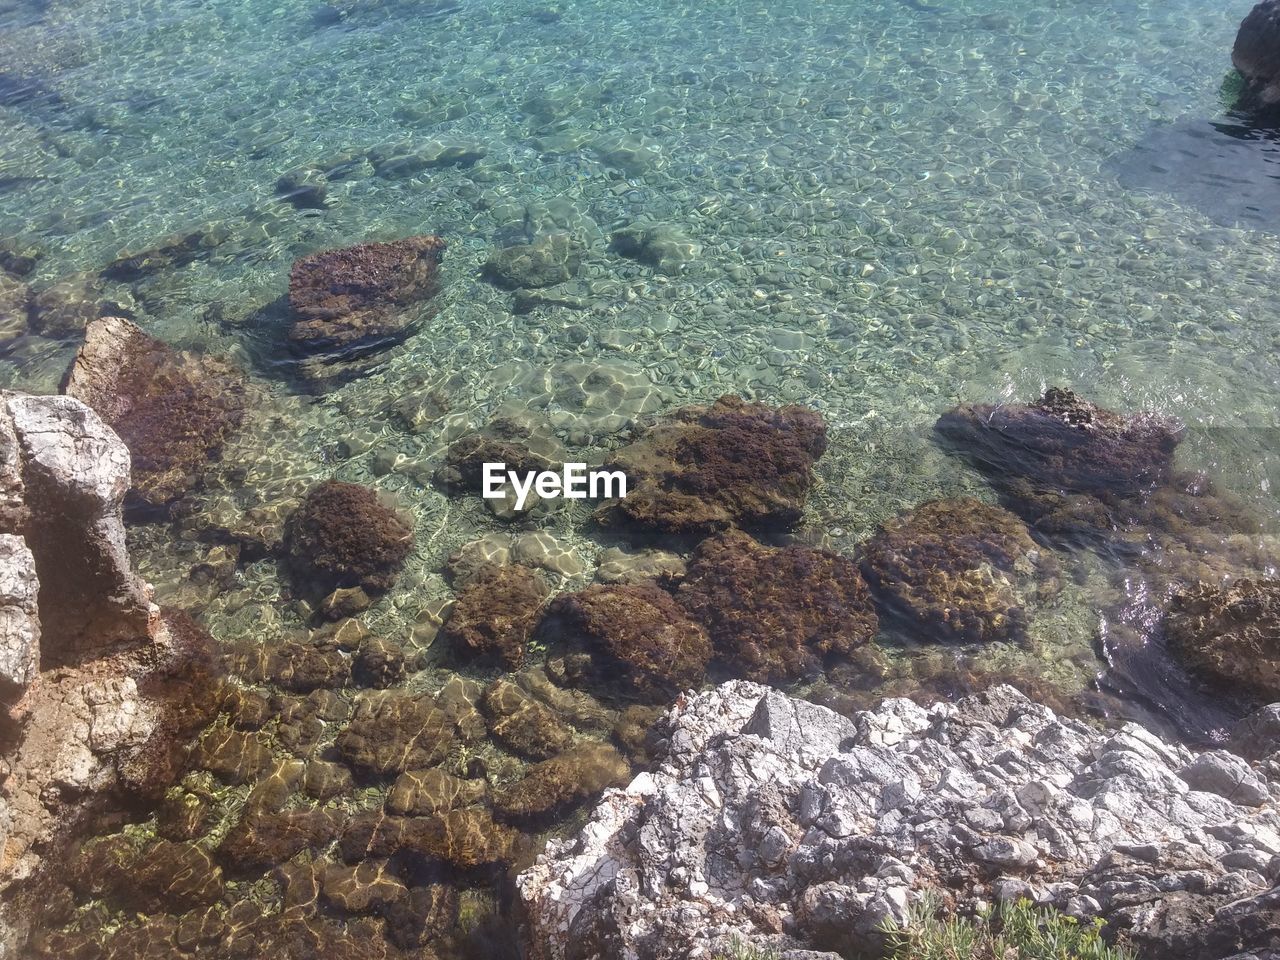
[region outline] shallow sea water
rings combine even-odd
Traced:
[[[475,498],[446,497],[429,479],[448,441],[506,411],[530,418],[588,461],[600,459],[639,418],[728,393],[819,409],[833,438],[798,538],[848,552],[883,520],[932,496],[993,493],[982,477],[935,447],[929,432],[938,413],[960,401],[1029,400],[1056,383],[1117,409],[1155,408],[1187,422],[1179,464],[1207,471],[1269,520],[1277,514],[1280,251],[1256,202],[1274,182],[1266,155],[1236,161],[1199,132],[1226,116],[1222,86],[1235,29],[1250,4],[1122,2],[1089,6],[1009,0],[717,3],[359,2],[337,24],[312,0],[0,2],[0,232],[41,249],[37,286],[88,274],[167,235],[212,223],[227,237],[207,258],[105,291],[156,337],[240,359],[269,398],[223,455],[245,475],[197,495],[197,518],[231,518],[253,505],[284,509],[322,477],[377,483],[416,517],[417,547],[397,587],[363,618],[373,631],[426,647],[449,591],[440,568],[457,546],[502,527]],[[318,397],[298,389],[269,306],[285,294],[291,261],[317,249],[433,231],[449,241],[438,314],[372,373]],[[219,641],[267,641],[303,627],[302,615],[270,560],[247,565],[220,595],[187,577],[203,550],[182,527],[154,524],[132,530],[134,558],[164,603],[196,608]],[[1120,603],[1113,569],[1081,555],[1063,597],[1033,624],[1029,646],[960,652],[978,672],[1029,671],[1073,692],[1092,687],[1108,608]],[[581,304],[513,314],[510,295],[479,276],[493,248],[546,228],[571,231],[588,249],[572,291]],[[674,225],[694,252],[681,270],[663,274],[609,251],[611,230],[636,220]],[[0,351],[0,386],[53,392],[76,346],[30,336]],[[324,209],[297,209],[277,196],[276,180],[289,169],[354,157]],[[483,149],[475,164],[378,175],[364,155],[437,142]],[[576,505],[520,526],[551,531],[585,563],[566,588],[589,582],[602,540]],[[436,666],[410,679],[410,687],[437,688],[448,675]]]

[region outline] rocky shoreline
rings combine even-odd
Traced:
[[[517,880],[531,960],[628,960],[735,956],[743,943],[791,960],[879,955],[885,921],[906,922],[908,906],[930,891],[963,915],[995,901],[1029,899],[1081,918],[1100,917],[1144,956],[1190,960],[1260,960],[1280,952],[1280,704],[1244,721],[1231,748],[1263,758],[1253,763],[1228,750],[1195,751],[1162,740],[1133,723],[1108,731],[1058,716],[1008,686],[929,708],[897,698],[849,718],[760,685],[737,681],[682,699],[658,725],[655,765],[624,788],[607,790],[577,836],[554,842]]]

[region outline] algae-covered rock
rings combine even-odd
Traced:
[[[289,278],[289,305],[295,319],[289,331],[290,342],[298,352],[330,355],[335,359],[382,349],[409,334],[418,313],[407,309],[416,302],[429,301],[439,291],[439,270],[446,244],[438,236],[416,236],[385,243],[369,243],[311,254],[294,262]]]
[[[121,834],[87,843],[70,866],[69,879],[73,886],[84,893],[105,899],[119,909],[146,913],[165,912],[180,913],[216,902],[223,894],[222,871],[201,847],[188,843],[159,840],[141,846]]]
[[[479,779],[462,779],[437,768],[423,771],[410,771],[400,775],[388,793],[385,805],[388,812],[398,815],[422,815],[443,813],[456,808],[470,806],[480,802],[486,794],[486,781]]]
[[[241,817],[226,835],[218,849],[219,857],[229,870],[240,872],[266,869],[290,860],[302,851],[325,846],[335,837],[341,821],[333,812],[319,809],[291,809],[272,811],[255,806],[248,806]]]
[[[522,565],[485,568],[471,578],[461,590],[450,614],[442,629],[442,636],[464,660],[496,661],[509,669],[515,669],[523,663],[527,644],[538,621],[550,590],[538,572]]]
[[[596,518],[656,533],[702,535],[735,525],[747,528],[786,528],[799,520],[813,479],[812,466],[827,448],[826,428],[819,413],[797,406],[775,408],[726,395],[709,407],[685,407],[649,426],[635,442],[613,453],[606,468],[625,472],[629,480],[628,496],[601,504]]]
[[[1164,623],[1171,648],[1202,677],[1233,690],[1244,691],[1269,700],[1280,700],[1280,581],[1269,579],[1254,580],[1242,579],[1228,587],[1211,584],[1200,584],[1174,596]]]
[[[1180,422],[1152,413],[1122,414],[1106,410],[1066,389],[1051,388],[1033,404],[963,404],[942,415],[934,428],[946,443],[1000,483],[1020,479],[1061,491],[1130,495],[1145,492],[1169,479],[1173,454],[1184,433]]]
[[[438,708],[429,696],[387,692],[367,696],[361,700],[349,725],[337,738],[337,747],[344,760],[359,772],[375,776],[384,776],[434,766],[447,756],[454,740],[453,725],[448,716]]]
[[[494,809],[500,819],[528,826],[544,824],[588,800],[607,787],[623,783],[630,773],[630,765],[611,745],[597,743],[582,743],[555,757],[534,765],[521,780],[501,788],[494,793]]]
[[[1244,107],[1259,109],[1273,108],[1280,103],[1280,3],[1275,0],[1262,0],[1253,7],[1240,24],[1231,52],[1232,64],[1240,73],[1245,83]]]
[[[481,707],[488,718],[490,734],[507,748],[524,757],[537,760],[546,759],[564,750],[572,741],[572,732],[564,721],[553,711],[519,686],[504,679],[498,679],[486,690],[481,702]]]
[[[880,602],[880,610],[926,639],[963,642],[1021,639],[1025,634],[1029,607],[1056,585],[1056,565],[1050,556],[1032,540],[1024,523],[1009,511],[969,498],[929,502],[881,525],[876,534],[860,547],[860,567]]]
[[[600,659],[599,672],[602,683],[615,684],[639,698],[659,702],[668,701],[682,690],[700,685],[713,650],[706,629],[688,615],[670,593],[651,581],[627,584],[594,586],[556,598],[548,612],[548,626],[568,639],[581,639]]]
[[[389,816],[381,810],[357,814],[349,818],[339,841],[339,852],[346,863],[356,863],[371,857],[380,858],[391,857],[401,853],[415,855],[425,860],[445,863],[464,870],[510,861],[517,838],[516,832],[508,827],[494,823],[488,811],[478,805],[454,810],[437,816],[415,817]]]
[[[773,548],[761,545],[742,532],[733,531],[711,537],[700,544],[675,597],[691,617],[707,626],[718,662],[731,674],[764,682],[776,682],[817,672],[827,657],[848,653],[871,640],[879,626],[868,588],[853,561],[839,554],[800,546]]]
[[[631,224],[614,232],[611,239],[611,248],[620,255],[647,265],[664,274],[675,276],[682,272],[701,255],[701,245],[689,238],[680,227],[670,224],[650,223]]]
[[[385,591],[394,584],[401,566],[413,547],[413,531],[406,519],[382,502],[375,489],[329,479],[313,489],[290,517],[286,527],[285,544],[291,566],[296,574],[325,590],[337,587],[360,587],[367,591]]]

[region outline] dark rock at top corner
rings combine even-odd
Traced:
[[[1185,430],[1177,419],[1152,413],[1122,414],[1107,410],[1064,388],[1049,388],[1042,398],[1031,404],[962,404],[941,415],[935,427],[939,437],[999,483],[1023,480],[1059,490],[1126,496],[1141,494],[1169,480],[1174,452]]]
[[[1244,80],[1245,88],[1242,106],[1247,108],[1264,109],[1280,106],[1280,0],[1260,0],[1246,16],[1240,24],[1231,54],[1233,64]]]
[[[375,489],[329,479],[313,489],[286,522],[284,544],[295,575],[322,591],[344,587],[360,587],[367,591],[384,592],[394,584],[401,566],[413,548],[413,528],[406,518],[383,502]]]
[[[595,515],[602,523],[617,523],[650,532],[683,535],[703,535],[733,526],[748,528],[785,528],[799,521],[813,478],[812,466],[827,448],[826,425],[818,412],[799,406],[773,407],[726,395],[708,407],[685,407],[650,425],[637,440],[613,454],[606,467],[625,471],[629,480],[628,497],[602,504]]]
[[[105,317],[89,323],[82,346],[64,380],[62,392],[87,404],[120,436],[130,451],[132,463],[132,494],[150,507],[164,506],[183,495],[196,485],[210,460],[217,458],[224,443],[240,425],[248,403],[246,378],[230,363],[218,357],[175,350],[121,317]]]
[[[405,338],[421,318],[420,313],[408,309],[413,303],[428,301],[438,293],[440,266],[446,245],[439,236],[423,235],[387,242],[373,242],[311,254],[296,260],[290,272],[288,303],[294,319],[288,334],[290,343],[296,352],[331,363],[382,350]]]

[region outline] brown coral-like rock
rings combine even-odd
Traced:
[[[501,819],[527,826],[541,825],[579,805],[609,786],[622,784],[630,774],[630,766],[613,746],[597,743],[583,743],[553,758],[532,766],[524,778],[495,792],[493,809]]]
[[[798,546],[773,549],[735,530],[707,539],[698,547],[685,580],[675,595],[690,616],[708,626],[717,659],[734,675],[763,682],[777,682],[815,672],[827,656],[846,653],[871,640],[878,628],[878,619],[867,587],[853,560],[831,552]]]
[[[712,653],[710,639],[704,627],[689,617],[671,594],[650,580],[627,584],[594,586],[556,598],[548,612],[565,635],[581,637],[599,656],[601,678],[614,681],[642,700],[659,702],[668,701],[681,691],[701,683]]]
[[[489,719],[489,731],[503,746],[524,757],[537,760],[546,759],[564,750],[572,741],[572,734],[566,723],[553,711],[516,684],[499,678],[486,690],[480,705]]]
[[[438,768],[423,771],[412,771],[400,775],[389,792],[385,804],[387,811],[399,815],[421,815],[442,813],[452,809],[469,806],[480,802],[486,794],[486,782],[481,779],[460,779]]]
[[[1041,486],[1066,491],[1132,495],[1144,493],[1169,479],[1173,454],[1183,435],[1183,425],[1171,418],[1149,413],[1126,415],[1103,409],[1064,388],[1049,388],[1041,399],[1029,405],[964,404],[947,412],[938,420],[935,430],[950,445],[1001,484],[1021,478]]]
[[[272,812],[255,805],[247,807],[240,820],[231,828],[218,850],[219,856],[228,868],[240,872],[265,869],[284,863],[306,849],[314,849],[328,844],[336,835],[340,822],[334,814],[325,810],[290,809]]]
[[[289,333],[290,342],[299,352],[347,356],[380,350],[404,338],[412,329],[414,320],[421,320],[405,308],[414,302],[430,300],[438,291],[440,265],[446,246],[441,237],[424,235],[383,243],[367,243],[308,255],[296,261],[290,271],[289,304],[295,318]]]
[[[63,383],[63,392],[93,408],[127,445],[132,459],[132,494],[148,506],[160,507],[184,495],[197,484],[210,461],[218,457],[224,444],[242,422],[248,403],[245,377],[229,363],[217,357],[177,351],[122,318],[108,317],[89,322],[83,343]]]
[[[1171,648],[1199,674],[1223,686],[1249,692],[1267,700],[1280,699],[1280,580],[1267,579],[1255,580],[1241,579],[1228,588],[1204,583],[1174,596],[1165,620],[1165,630]]]
[[[1056,586],[1056,564],[1031,538],[1024,523],[1009,511],[969,498],[932,501],[885,523],[860,549],[861,569],[876,595],[882,612],[935,641],[973,642],[1022,639],[1028,620],[1027,605]]]
[[[509,827],[494,823],[488,811],[478,805],[454,810],[438,816],[420,817],[395,817],[376,810],[350,817],[339,841],[339,852],[346,863],[354,863],[370,858],[388,858],[400,853],[414,854],[428,861],[442,862],[464,870],[510,861],[518,835]]]
[[[374,489],[330,479],[314,488],[290,517],[286,527],[285,546],[294,572],[319,587],[321,593],[336,587],[361,587],[367,591],[385,591],[394,584],[400,568],[413,547],[413,530],[403,517],[383,503]]]
[[[618,522],[654,532],[683,535],[702,535],[732,526],[755,528],[792,526],[800,517],[813,479],[812,466],[826,450],[826,427],[819,413],[799,406],[775,408],[725,395],[709,407],[686,407],[651,425],[638,440],[614,453],[607,468],[625,472],[629,480],[628,496],[601,505],[596,516],[603,522]]]
[[[464,658],[498,662],[511,670],[523,664],[526,647],[550,591],[544,579],[531,568],[521,565],[483,568],[462,587],[441,634]]]
[[[454,740],[453,724],[448,716],[438,708],[430,697],[386,693],[364,697],[348,727],[337,737],[337,747],[344,760],[358,771],[375,776],[383,776],[434,766],[447,756]]]

